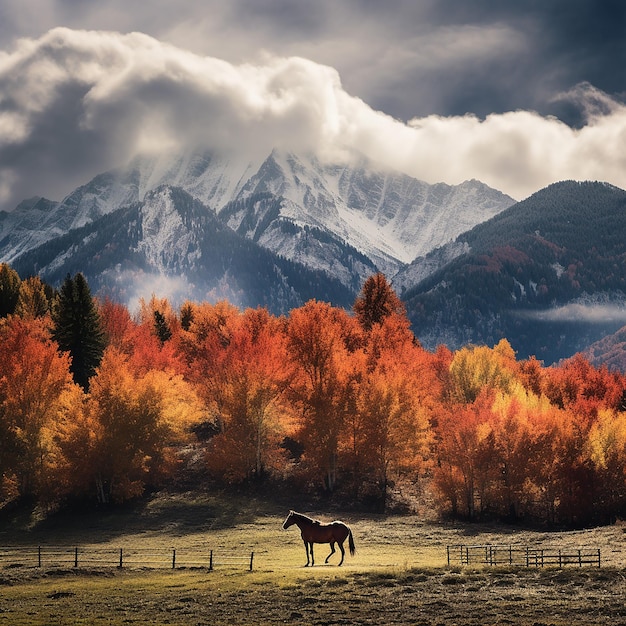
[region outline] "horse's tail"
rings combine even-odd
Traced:
[[[349,549],[351,556],[354,556],[356,552],[356,549],[354,540],[352,532],[350,528],[349,527],[348,539],[349,545]]]

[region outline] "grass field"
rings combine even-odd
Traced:
[[[341,518],[352,526],[357,546],[356,557],[346,556],[343,567],[337,568],[338,553],[324,566],[328,546],[316,546],[316,567],[305,569],[306,555],[297,528],[281,529],[287,506],[240,496],[211,496],[196,494],[160,494],[141,507],[106,515],[84,514],[53,516],[37,523],[27,518],[6,518],[0,527],[0,546],[53,545],[152,551],[169,555],[175,547],[178,568],[133,566],[125,568],[84,566],[23,564],[18,557],[0,568],[0,624],[23,625],[220,624],[419,624],[431,626],[453,624],[516,624],[529,625],[626,624],[626,535],[620,525],[588,530],[561,532],[542,532],[506,527],[428,522],[415,516],[385,516],[303,510],[325,520]],[[503,568],[447,566],[446,546],[452,544],[481,544],[555,546],[565,549],[600,548],[603,567],[532,568],[516,567]],[[214,570],[185,564],[185,558],[210,552],[242,556],[242,562],[217,565]],[[254,571],[248,571],[246,558],[254,551]]]

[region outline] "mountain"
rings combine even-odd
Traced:
[[[521,358],[533,355],[549,364],[583,349],[623,325],[626,318],[626,191],[604,183],[580,183],[567,181],[549,186],[458,237],[450,260],[440,263],[437,258],[441,250],[415,262],[412,275],[419,276],[419,264],[428,264],[418,282],[404,291],[402,295],[415,332],[426,347],[433,347],[442,342],[454,349],[468,343],[493,345],[505,336]]]
[[[615,370],[626,374],[626,326],[623,326],[616,332],[601,339],[585,349],[582,354],[596,367],[605,366],[610,370]]]
[[[93,291],[127,303],[134,303],[139,296],[149,297],[151,292],[163,287],[175,299],[213,300],[226,299],[241,307],[263,306],[278,315],[315,297],[349,308],[354,300],[354,292],[324,272],[310,269],[279,256],[238,234],[217,218],[213,211],[181,189],[163,185],[147,193],[143,200],[109,213],[60,237],[51,240],[19,256],[12,265],[22,277],[38,272],[48,283],[59,284],[67,274],[84,273]]]
[[[146,194],[164,184],[181,188],[210,208],[235,231],[265,248],[290,260],[330,274],[352,290],[358,289],[366,277],[379,270],[391,276],[415,258],[453,239],[463,232],[515,203],[513,199],[477,181],[469,181],[457,186],[428,184],[400,173],[387,171],[364,159],[351,166],[323,164],[315,158],[275,152],[258,159],[218,157],[210,152],[138,158],[127,167],[101,174],[57,203],[39,200],[39,207],[24,204],[14,211],[0,216],[0,261],[12,262],[33,248],[144,198]]]

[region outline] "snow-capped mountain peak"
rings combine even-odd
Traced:
[[[296,155],[275,150],[264,158],[221,156],[207,150],[187,154],[138,157],[126,167],[102,174],[75,190],[60,202],[17,210],[0,219],[0,260],[10,261],[46,241],[137,201],[164,185],[179,187],[211,209],[234,230],[292,261],[323,270],[353,286],[375,271],[383,271],[390,277],[414,259],[454,239],[461,233],[513,204],[513,199],[476,181],[469,181],[457,186],[428,184],[397,172],[389,172],[362,158],[356,165],[343,163],[327,164],[309,155]],[[175,219],[165,198],[156,205],[163,214],[151,216],[145,227],[155,234],[144,241],[150,249],[149,257],[156,265],[169,248],[184,244],[173,235],[165,235],[165,230],[176,233]]]

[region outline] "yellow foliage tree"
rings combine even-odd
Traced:
[[[448,394],[451,401],[461,403],[473,403],[484,389],[492,389],[507,392],[515,378],[516,367],[515,354],[508,342],[504,338],[493,349],[483,346],[463,348],[456,352],[450,366],[450,376]]]
[[[108,347],[90,387],[89,422],[94,431],[90,438],[93,446],[91,451],[93,479],[98,500],[103,503],[123,501],[141,495],[147,483],[157,481],[166,469],[166,457],[164,453],[171,432],[163,417],[164,394],[168,388],[156,387],[154,380],[147,376],[136,377],[129,366],[127,357],[114,349]]]

